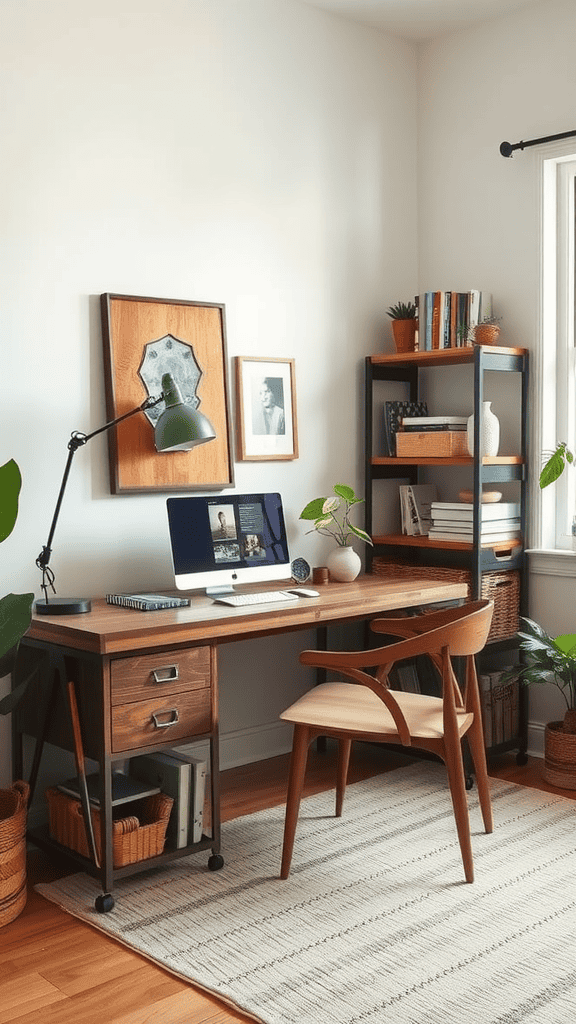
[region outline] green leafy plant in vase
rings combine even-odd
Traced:
[[[412,302],[399,302],[389,307],[386,314],[392,319],[392,332],[397,352],[415,351],[415,338],[418,321],[417,316],[416,304]]]
[[[372,540],[366,532],[350,522],[350,514],[352,507],[364,501],[355,494],[353,487],[341,483],[333,486],[334,495],[313,499],[302,511],[299,518],[313,522],[313,527],[308,533],[316,532],[336,540],[337,548],[328,556],[327,563],[331,578],[343,582],[349,582],[356,578],[361,569],[361,560],[350,544],[355,537],[372,546]]]

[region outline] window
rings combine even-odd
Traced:
[[[540,366],[536,368],[536,406],[540,411],[535,432],[535,446],[539,460],[534,467],[536,477],[542,464],[541,453],[553,451],[558,442],[565,441],[572,452],[576,451],[575,269],[576,163],[576,153],[542,158],[542,285]],[[571,526],[576,510],[576,468],[570,468],[558,481],[540,493],[540,508],[535,510],[536,535],[540,534],[539,547],[546,549],[572,550]]]

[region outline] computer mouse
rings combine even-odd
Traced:
[[[315,598],[320,596],[319,592],[315,590],[311,589],[298,587],[299,588],[287,589],[287,592],[298,596],[310,598]]]

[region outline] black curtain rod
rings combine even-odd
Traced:
[[[548,143],[562,139],[576,136],[576,131],[570,131],[525,142],[522,141],[516,144],[511,144],[503,141],[500,145],[500,152],[503,157],[512,157],[513,151],[518,149],[523,150],[525,147]]]

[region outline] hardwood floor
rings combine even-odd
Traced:
[[[250,1019],[167,972],[93,928],[71,917],[33,891],[33,883],[70,873],[70,864],[57,864],[32,849],[28,857],[29,898],[25,909],[18,919],[0,930],[0,1024],[14,1021],[18,1024],[167,1024],[229,1024]],[[284,802],[288,765],[288,755],[222,772],[222,815],[225,820]],[[349,779],[351,783],[410,762],[409,757],[376,747],[358,744],[354,750]],[[532,757],[525,767],[517,767],[514,754],[501,756],[490,768],[490,775],[576,799],[576,792],[556,789],[541,780],[541,761]],[[333,787],[335,758],[332,749],[322,753],[311,751],[305,793],[309,794]]]

